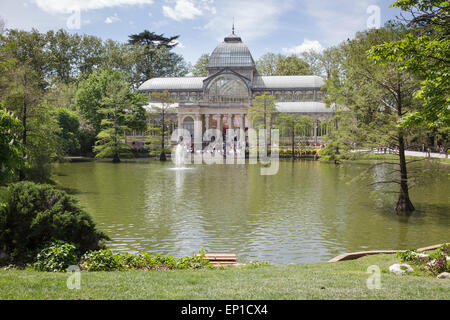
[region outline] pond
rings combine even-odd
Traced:
[[[239,261],[268,261],[275,264],[314,262],[326,261],[341,253],[361,250],[406,249],[430,245],[448,241],[450,221],[450,185],[448,180],[449,168],[441,166],[440,173],[426,178],[411,190],[411,197],[417,211],[407,217],[397,216],[393,210],[396,195],[384,192],[386,185],[367,186],[372,178],[352,179],[361,175],[370,165],[364,163],[339,165],[308,161],[281,161],[278,173],[272,176],[261,176],[259,165],[191,165],[185,170],[174,170],[174,163],[144,159],[116,164],[98,161],[56,164],[54,179],[76,197],[101,229],[111,237],[108,247],[114,250],[134,252],[143,250],[156,254],[180,256],[191,255],[203,248],[216,253],[236,253]],[[378,179],[389,175],[389,169],[380,165],[376,172]],[[419,164],[419,172],[426,173],[431,165]]]

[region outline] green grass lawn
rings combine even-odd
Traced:
[[[399,261],[394,255],[376,255],[355,260],[334,263],[296,264],[279,266],[233,267],[212,270],[208,269],[196,270],[106,272],[81,272],[81,290],[67,290],[66,283],[69,274],[40,272],[28,270],[0,270],[0,299],[450,299],[450,280],[420,275],[416,273],[408,275],[395,275],[388,272],[388,266]],[[381,289],[369,290],[365,284],[370,274],[365,272],[370,265],[378,265],[381,270]]]

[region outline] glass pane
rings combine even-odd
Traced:
[[[313,91],[306,91],[305,94],[305,99],[306,101],[310,101],[313,100],[314,95]]]
[[[248,103],[249,96],[247,87],[244,82],[237,78],[229,75],[223,75],[225,76],[220,76],[212,81],[209,85],[206,93],[208,97],[208,101],[214,103]]]

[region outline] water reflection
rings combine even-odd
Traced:
[[[386,201],[385,195],[381,193],[370,196],[367,187],[367,181],[348,184],[351,179],[361,173],[367,167],[351,165],[338,166],[309,161],[295,162],[280,162],[279,174],[272,176],[260,176],[259,165],[215,165],[189,166],[189,170],[171,170],[174,164],[149,161],[145,163],[126,163],[118,165],[104,162],[72,163],[60,164],[56,169],[61,175],[54,178],[63,186],[76,190],[75,195],[93,216],[100,228],[108,233],[113,240],[110,245],[113,249],[130,251],[145,250],[160,254],[190,255],[202,248],[206,248],[211,252],[235,252],[241,260],[264,260],[279,263],[324,261],[342,252],[370,249],[411,248],[446,241],[450,223],[449,212],[450,207],[448,195],[450,190],[446,172],[413,190],[411,195],[418,212],[410,217],[399,217],[392,212],[393,202]],[[381,178],[390,171],[380,169],[377,173]]]

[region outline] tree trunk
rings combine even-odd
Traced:
[[[23,127],[22,134],[22,142],[23,146],[27,147],[27,103],[24,101],[23,105],[22,122]],[[21,181],[25,180],[25,175],[22,168],[19,171],[19,180]],[[24,157],[27,155],[23,154],[23,158]]]
[[[403,134],[400,128],[398,140],[399,144],[400,170],[401,179],[400,186],[400,193],[395,209],[397,214],[408,213],[414,211],[415,209],[409,198],[409,193],[407,179],[407,171],[405,153],[405,147]]]
[[[292,141],[292,145],[291,156],[292,160],[295,160],[295,135],[294,128],[291,128],[292,132],[292,137],[291,135]]]
[[[162,148],[160,156],[160,161],[165,161],[167,160],[165,152],[165,140],[164,142],[165,136],[165,123],[164,110],[162,113],[162,137],[161,146]]]
[[[400,186],[400,193],[395,209],[398,214],[406,214],[414,211],[415,209],[413,205],[410,200],[409,196],[407,170],[406,160],[405,155],[405,148],[404,129],[399,127],[398,132],[399,155],[400,165],[400,179],[401,177]],[[402,108],[403,110],[401,87],[399,82],[397,89],[397,114],[400,119],[402,116]]]
[[[119,156],[118,153],[114,153],[112,162],[115,163],[120,163],[121,161]]]

